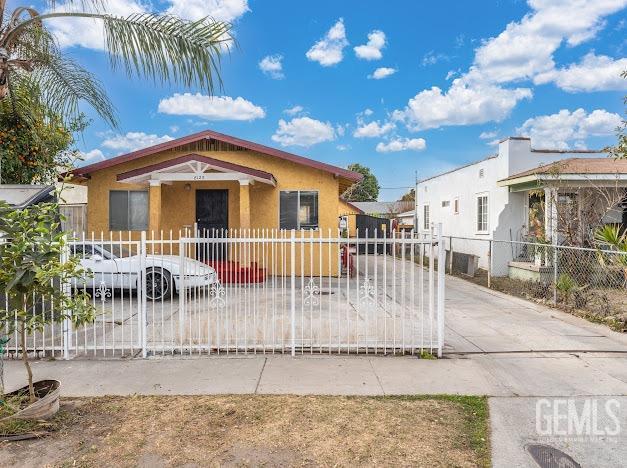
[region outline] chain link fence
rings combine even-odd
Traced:
[[[559,308],[593,321],[605,323],[613,329],[623,332],[627,331],[627,253],[618,251],[553,245],[538,243],[470,238],[447,236],[445,240],[447,272],[473,282],[505,293]]]

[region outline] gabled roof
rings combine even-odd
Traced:
[[[161,152],[192,143],[209,139],[220,141],[271,156],[331,173],[338,177],[344,178],[351,182],[358,182],[363,177],[359,173],[297,155],[256,143],[209,130],[205,130],[200,132],[125,154],[103,161],[74,169],[71,173],[76,176],[87,176],[94,172]]]
[[[233,172],[248,176],[253,179],[273,185],[276,185],[276,180],[272,174],[267,172],[198,154],[192,153],[122,173],[116,175],[117,181],[136,181],[144,176],[149,178],[152,173],[162,172],[166,170],[171,171],[183,171],[190,172],[189,166],[193,163],[200,163],[202,173],[207,169],[211,169],[220,172]]]

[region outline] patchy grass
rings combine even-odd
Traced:
[[[67,413],[61,410],[55,417],[48,420],[30,420],[14,418],[5,419],[12,415],[29,404],[29,398],[27,393],[16,395],[0,397],[0,436],[22,435],[30,433],[42,436],[57,430],[63,426]]]
[[[230,465],[241,466],[283,466],[306,465],[346,466],[365,465],[404,466],[489,466],[488,407],[486,398],[455,396],[380,397],[277,396],[195,396],[157,397],[139,396],[63,400],[63,417],[56,432],[44,439],[0,444],[0,466],[176,466],[188,464],[204,466]]]

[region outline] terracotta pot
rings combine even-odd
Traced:
[[[12,415],[7,418],[28,419],[48,419],[54,416],[59,411],[60,382],[56,380],[43,380],[34,382],[34,390],[38,400]],[[23,394],[28,395],[28,385],[7,394],[7,397]]]

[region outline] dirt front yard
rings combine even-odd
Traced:
[[[361,397],[233,396],[139,397],[63,399],[61,411],[54,422],[56,429],[51,435],[34,441],[4,442],[0,446],[0,466],[140,466],[149,467],[172,466],[402,466],[489,466],[488,418],[487,399],[478,397]]]

